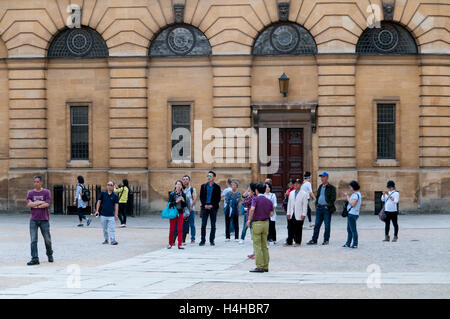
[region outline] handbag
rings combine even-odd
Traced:
[[[383,222],[387,221],[386,220],[385,206],[383,204],[383,206],[378,215],[379,219]]]
[[[344,218],[348,216],[348,212],[347,207],[349,203],[350,202],[346,201],[345,200],[342,213],[342,217],[344,217]]]
[[[179,215],[178,210],[169,203],[168,203],[166,208],[162,211],[161,218],[166,219],[173,219],[178,217]]]

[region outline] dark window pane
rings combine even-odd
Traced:
[[[89,160],[89,132],[88,113],[89,111],[87,106],[72,106],[71,109],[71,160]]]
[[[190,132],[191,128],[190,117],[190,106],[178,105],[172,107],[172,132],[175,130],[180,128],[188,130]],[[173,136],[176,138],[172,140],[172,149],[175,145],[179,144],[177,148],[176,154],[172,154],[172,160],[190,160],[190,138],[184,142],[185,135],[181,136]],[[183,145],[183,147],[179,146]]]
[[[377,107],[377,159],[395,159],[395,124],[395,104],[378,104]]]

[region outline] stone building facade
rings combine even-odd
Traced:
[[[227,128],[255,129],[260,134],[264,128],[280,128],[280,170],[270,175],[279,191],[284,187],[288,177],[300,177],[305,170],[313,172],[313,186],[317,186],[319,172],[327,171],[340,193],[353,178],[361,182],[365,210],[373,210],[375,192],[384,190],[388,179],[395,180],[402,197],[401,209],[405,210],[450,211],[450,2],[430,0],[333,0],[29,0],[3,0],[0,4],[0,210],[21,209],[33,175],[42,174],[47,187],[73,183],[77,175],[84,175],[88,184],[104,184],[127,176],[131,184],[142,185],[144,202],[151,209],[160,209],[176,179],[189,173],[197,187],[204,181],[207,171],[214,168],[221,184],[229,177],[239,179],[242,190],[249,181],[265,179],[260,163],[250,161],[250,141],[235,147],[237,156],[235,162],[220,161],[217,151],[215,163],[200,159],[195,140],[208,149],[207,129],[213,127],[224,133]],[[192,135],[182,149],[183,161],[173,160],[171,135],[174,128],[189,129]],[[279,79],[283,72],[290,80],[286,97],[280,93]]]

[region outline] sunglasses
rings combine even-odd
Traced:
[[[115,186],[112,184],[107,184],[107,186]]]
[[[212,174],[208,174],[207,177],[213,177],[213,175]]]

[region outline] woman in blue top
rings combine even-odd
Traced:
[[[362,200],[360,191],[360,186],[357,181],[351,181],[349,184],[349,188],[352,193],[349,197],[349,193],[343,193],[349,203],[347,207],[348,214],[347,221],[347,230],[348,234],[347,241],[342,247],[354,248],[358,248],[358,239],[357,226],[356,222],[359,216],[361,204]],[[351,243],[353,239],[353,244]]]
[[[241,199],[241,193],[237,191],[238,187],[238,182],[234,180],[231,183],[231,191],[227,192],[224,196],[225,204],[225,212],[226,232],[226,242],[230,241],[230,224],[232,220],[234,228],[235,236],[235,241],[239,241],[239,203]]]

